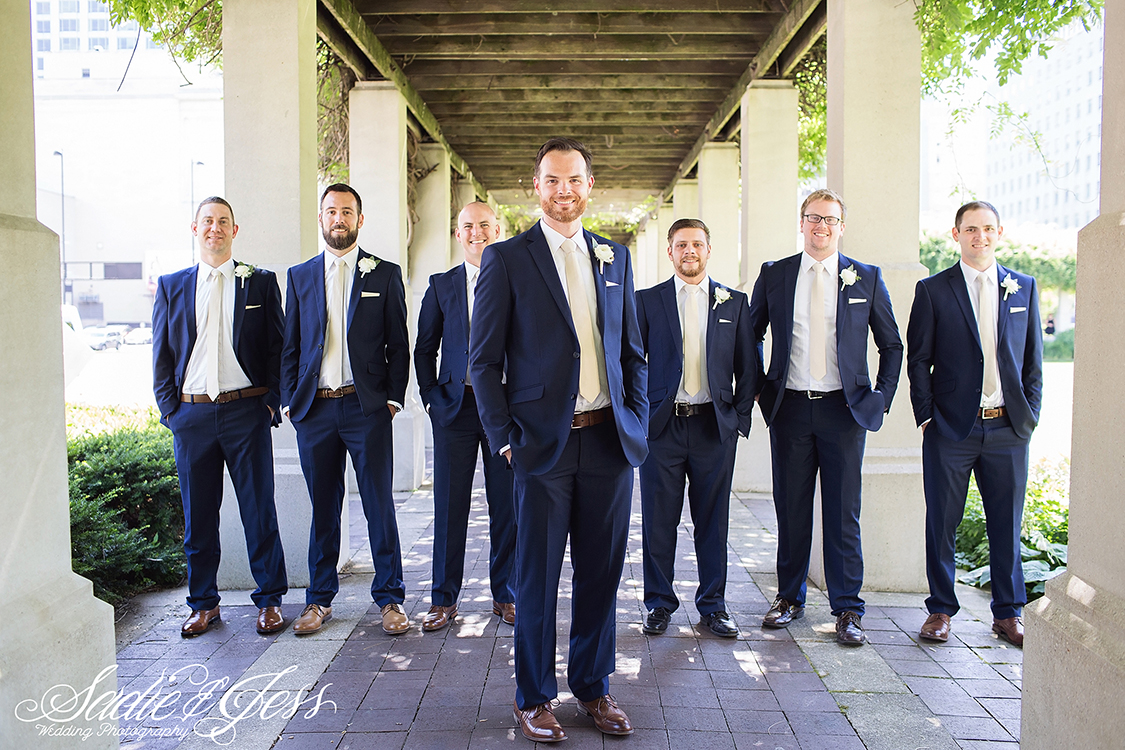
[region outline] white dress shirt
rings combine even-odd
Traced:
[[[336,274],[341,271],[345,274],[343,303],[345,319],[340,329],[344,331],[342,344],[343,353],[342,380],[339,387],[355,383],[347,345],[346,312],[351,298],[355,269],[358,262],[358,244],[338,259],[344,261],[342,266],[337,266],[337,256],[330,252],[324,250],[324,282],[327,313],[326,318],[327,324],[325,340],[327,355],[328,331],[332,330],[335,316],[340,314],[339,310],[333,309],[331,302],[334,298],[332,287],[338,283]],[[334,388],[329,382],[326,363],[322,362],[318,388]]]
[[[573,237],[567,238],[541,220],[540,224],[550,249],[561,284],[569,300],[571,296],[567,283],[565,268],[565,254],[560,247],[564,241],[571,238],[583,252],[576,253],[583,271],[582,276],[585,287],[584,292],[588,302],[593,323],[596,354],[600,382],[607,383],[604,352],[601,332],[597,325],[597,303],[594,285],[594,273],[589,254],[589,248],[581,228]],[[611,405],[607,391],[602,390],[594,401],[588,401],[577,393],[575,413],[600,409]]]
[[[463,263],[466,276],[467,323],[470,329],[473,308],[475,300],[475,287],[479,277],[480,268],[466,261]],[[465,384],[471,386],[471,379],[468,366],[467,366]]]
[[[708,325],[711,281],[707,275],[698,283],[699,292],[692,295],[698,309],[700,352],[700,390],[692,396],[687,394],[684,383],[687,374],[685,369],[677,391],[676,402],[698,404],[711,402],[707,369],[707,350],[706,346]],[[675,274],[673,278],[676,290],[677,305],[682,337],[686,338],[685,317],[685,306],[689,299],[688,284]]]
[[[251,387],[252,383],[239,364],[233,348],[233,320],[235,300],[235,284],[243,281],[234,277],[234,260],[229,258],[216,269],[223,275],[224,294],[221,303],[219,354],[219,393]],[[210,279],[212,266],[200,261],[196,278],[196,341],[188,361],[182,393],[200,395],[207,393],[207,367],[206,354],[209,342],[209,306],[214,283]]]
[[[812,268],[817,261],[806,252],[802,252],[800,266],[796,283],[793,312],[793,328],[790,352],[790,361],[786,387],[790,389],[828,392],[842,389],[836,346],[836,319],[840,281],[839,276],[839,254],[834,253],[821,262],[827,274],[823,279],[826,353],[826,375],[821,379],[814,379],[811,374],[809,343],[810,300],[812,289]]]
[[[959,264],[965,280],[974,315],[978,324],[978,328],[983,325],[990,325],[994,332],[993,341],[998,343],[998,313],[999,305],[998,270],[994,262],[986,271],[978,271],[960,260]],[[982,321],[980,317],[980,293],[978,277],[984,276],[993,296],[993,302],[990,321]],[[997,391],[989,397],[982,393],[980,408],[996,408],[1004,405],[1002,386],[997,372]],[[995,352],[992,361],[999,363]]]

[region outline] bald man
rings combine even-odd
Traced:
[[[514,584],[511,577],[515,545],[515,527],[512,474],[504,457],[490,448],[482,426],[468,372],[469,333],[475,290],[483,249],[499,239],[500,227],[495,213],[486,203],[474,202],[465,206],[459,214],[456,236],[464,251],[464,262],[446,272],[433,275],[421,306],[414,358],[420,394],[432,421],[434,440],[434,488],[435,522],[431,607],[423,621],[423,631],[435,631],[448,626],[458,614],[457,602],[463,579],[467,528],[478,448],[483,457],[490,536],[489,573],[493,601],[492,610],[506,624],[515,625]],[[439,348],[442,362],[438,369]]]

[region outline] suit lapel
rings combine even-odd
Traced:
[[[528,250],[556,304],[563,315],[572,333],[577,337],[568,302],[549,246],[540,226],[537,222],[527,234]]]
[[[197,338],[196,317],[196,299],[197,277],[199,270],[198,265],[181,277],[181,292],[185,302],[187,334],[188,338],[188,352],[193,351]]]
[[[785,336],[787,353],[792,351],[792,340],[794,320],[794,307],[795,289],[801,262],[801,254],[790,258],[784,269],[782,295],[784,307],[786,325]]]
[[[239,350],[240,334],[244,316],[247,293],[246,284],[252,280],[253,276],[249,279],[239,279],[236,274],[232,279],[235,285],[234,294],[234,305],[232,327],[232,343],[233,349],[237,356]],[[235,262],[235,268],[238,268],[238,262]]]
[[[675,346],[675,351],[683,352],[683,333],[678,313],[678,305],[676,297],[676,285],[673,277],[662,284],[660,291],[660,296],[667,318],[668,324]]]
[[[1007,324],[1010,317],[1011,295],[1004,294],[1004,289],[1000,284],[1001,280],[1010,272],[1005,268],[996,263],[997,277],[998,303],[997,309],[998,315],[997,336],[996,340],[997,344],[998,355],[1008,327]]]
[[[312,295],[314,307],[317,312],[320,334],[326,337],[327,327],[327,315],[325,289],[325,273],[326,269],[325,254],[322,252],[313,259],[311,267],[311,274],[310,283],[312,287]]]
[[[979,350],[981,346],[980,335],[976,317],[969,296],[964,276],[958,264],[947,270],[947,280],[963,314],[967,325],[970,330]]]
[[[711,280],[708,287],[707,308],[707,316],[708,322],[706,334],[705,355],[707,366],[710,362],[713,349],[713,344],[719,324],[719,309],[721,305],[714,304],[715,289],[719,288],[719,284]]]
[[[583,229],[582,233],[585,244],[585,249],[592,266],[596,300],[597,304],[596,317],[599,332],[604,334],[605,328],[606,285],[601,263],[597,260],[592,251],[592,247],[596,244],[596,238],[589,232]]]
[[[347,308],[345,336],[349,330],[350,331],[353,319],[357,308],[358,302],[362,295],[363,287],[365,283],[365,277],[360,275],[359,261],[370,255],[359,248],[358,253],[356,266],[353,270],[353,280],[350,297]],[[370,273],[375,273],[373,269]]]
[[[469,334],[469,314],[467,300],[467,272],[463,263],[454,268],[449,280],[453,287],[452,291],[456,309],[460,318],[462,329],[465,333],[467,342]]]
[[[838,350],[841,333],[844,329],[844,319],[849,306],[847,288],[839,279],[841,278],[838,274],[836,279],[831,279],[832,283],[837,284],[836,338],[836,345]],[[852,267],[853,261],[845,256],[840,252],[838,255],[838,271],[842,271],[846,268]]]

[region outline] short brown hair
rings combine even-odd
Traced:
[[[803,219],[807,206],[812,202],[817,201],[830,201],[835,202],[841,207],[841,221],[846,220],[847,209],[842,197],[835,191],[827,188],[823,188],[814,191],[807,196],[801,206],[800,213],[800,217]]]
[[[320,198],[318,207],[322,206],[325,198],[331,192],[349,193],[355,198],[357,205],[357,214],[362,214],[362,201],[357,191],[350,186],[344,183],[335,183],[325,188]]]
[[[195,214],[195,221],[198,221],[199,212],[205,205],[214,204],[218,204],[226,206],[230,212],[232,224],[234,222],[234,214],[233,209],[228,201],[221,197],[217,196],[211,196],[202,200],[198,205]]]
[[[676,232],[685,229],[699,229],[704,231],[708,246],[710,245],[710,236],[709,229],[702,220],[691,218],[682,218],[675,221],[669,228],[667,235],[667,240],[670,248]]]
[[[584,144],[574,139],[561,137],[557,137],[549,140],[540,148],[535,161],[534,176],[538,178],[542,159],[549,153],[553,151],[559,151],[563,152],[576,151],[582,155],[586,166],[587,178],[592,177],[592,154]]]
[[[955,228],[960,230],[962,218],[967,211],[981,209],[990,211],[995,215],[997,226],[1000,226],[1000,218],[997,209],[991,203],[984,201],[972,201],[961,206],[956,213],[955,218]]]

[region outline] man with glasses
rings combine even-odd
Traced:
[[[839,644],[861,646],[866,640],[861,623],[865,603],[860,596],[863,573],[859,520],[862,462],[867,431],[878,431],[895,393],[904,351],[880,268],[840,255],[838,245],[845,228],[846,207],[838,193],[823,188],[810,194],[802,204],[800,229],[805,240],[803,253],[763,265],[752,294],[750,316],[759,354],[767,327],[773,331],[771,365],[758,386],[761,411],[770,428],[774,498],[778,524],[778,594],[762,625],[780,629],[803,616],[812,537],[814,491],[819,473],[822,505],[825,577]],[[879,353],[878,373],[872,389],[867,363],[868,330],[872,331]]]

